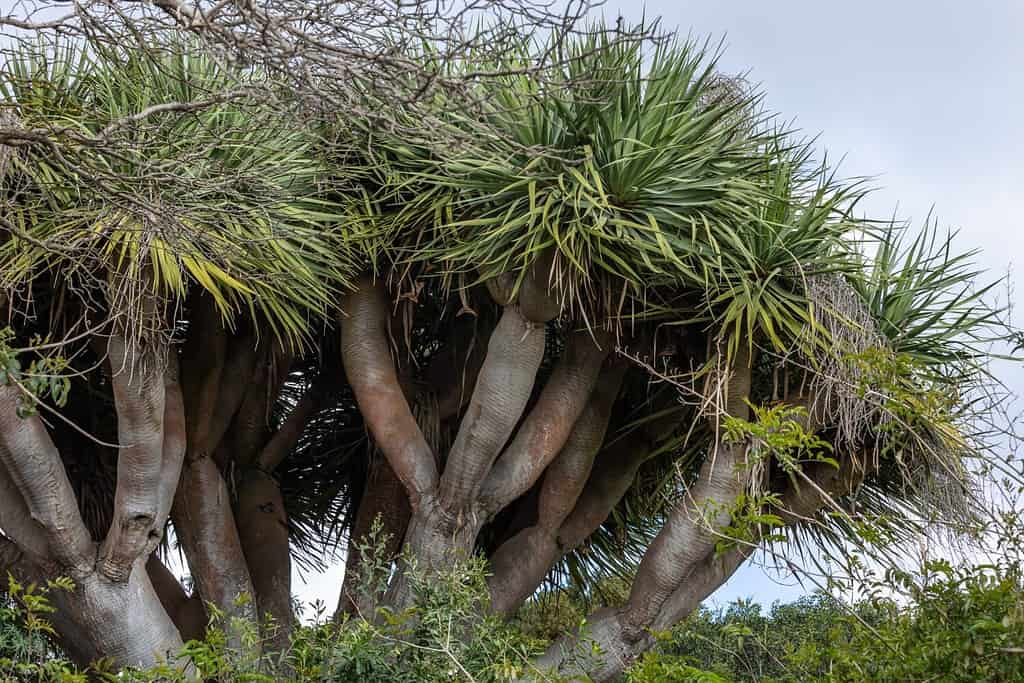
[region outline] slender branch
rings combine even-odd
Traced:
[[[6,579],[9,574],[14,576],[18,580],[24,583],[32,581],[37,581],[42,577],[38,566],[31,560],[26,552],[16,543],[0,532],[0,584],[0,596],[7,588]]]
[[[227,335],[212,300],[206,294],[195,297],[188,338],[182,353],[181,382],[184,395],[189,398],[186,406],[187,448],[192,457],[204,457],[211,454],[217,445],[210,440],[211,424],[215,413],[226,355]]]
[[[311,387],[306,391],[285,420],[263,448],[257,458],[257,466],[265,472],[273,472],[283,461],[295,446],[309,422],[323,408],[323,375],[319,375]]]
[[[853,492],[864,479],[866,472],[860,459],[848,456],[843,458],[838,468],[826,463],[810,463],[802,473],[803,484],[794,481],[781,496],[781,502],[776,511],[782,517],[784,525],[789,526],[801,523],[826,507],[831,499]],[[755,550],[767,528],[758,528],[753,539],[740,543],[721,554],[712,551],[686,578],[666,601],[653,625],[654,630],[667,629],[692,612],[705,599],[727,580]]]
[[[60,28],[64,26],[66,22],[76,17],[76,12],[71,12],[55,19],[47,21],[34,21],[22,19],[13,15],[8,15],[0,16],[0,26],[4,25],[23,30],[30,31],[40,31],[48,29]]]
[[[402,546],[411,515],[411,511],[407,495],[396,475],[386,460],[375,458],[371,464],[367,482],[348,544],[344,579],[335,619],[339,619],[345,614],[372,613],[372,603],[382,597],[372,594],[373,588],[367,582],[374,577],[364,576],[366,566],[388,563],[396,557]],[[369,537],[374,524],[379,520],[384,538],[379,547],[369,548],[377,557],[369,558],[364,555],[362,547],[370,541]]]
[[[240,412],[240,408],[246,395],[250,391],[263,389],[263,383],[258,376],[254,379],[257,363],[256,338],[252,333],[232,336],[227,342],[227,352],[219,378],[216,401],[206,429],[205,442],[213,452],[224,438],[234,417]],[[251,428],[252,424],[244,427]]]
[[[91,568],[94,558],[93,542],[79,512],[76,499],[59,454],[37,414],[21,418],[17,411],[23,396],[18,386],[0,386],[0,455],[11,479],[22,493],[30,514],[43,528],[53,557],[64,567],[85,571]]]
[[[719,530],[730,524],[736,499],[745,490],[750,473],[745,465],[746,443],[726,444],[719,435],[701,470],[696,483],[670,514],[665,524],[648,549],[637,571],[631,594],[624,613],[625,626],[629,635],[640,634],[649,627],[665,600],[697,563],[704,558],[717,541]],[[741,343],[735,355],[727,382],[724,410],[726,415],[746,419],[750,413],[747,404],[751,382],[750,355]],[[719,427],[722,417],[717,411],[709,417]]]
[[[448,337],[437,354],[432,357],[423,374],[424,384],[428,387],[439,387],[437,394],[437,404],[438,418],[445,420],[457,416],[469,400],[485,358],[487,346],[491,331],[489,328],[479,329],[475,320],[469,321],[457,320],[452,326]]]
[[[583,490],[571,511],[558,530],[558,544],[561,553],[569,552],[583,543],[607,518],[632,485],[640,468],[657,450],[657,445],[676,428],[678,418],[673,415],[666,415],[646,423],[622,436],[606,447],[598,456]]]
[[[187,427],[185,421],[185,410],[179,376],[179,365],[177,354],[171,350],[164,374],[165,399],[164,404],[162,459],[160,474],[159,503],[156,525],[157,529],[163,529],[169,515],[180,478],[187,447]]]
[[[531,395],[537,372],[544,353],[544,329],[526,320],[515,307],[507,306],[489,341],[487,353],[469,404],[450,452],[440,485],[441,506],[448,510],[462,509],[475,501],[481,484],[519,420]]]
[[[404,395],[390,354],[386,328],[388,302],[383,286],[364,278],[355,291],[344,298],[343,307],[350,317],[342,322],[342,358],[347,377],[370,433],[408,492],[412,505],[416,507],[423,496],[430,494],[437,486],[438,475],[433,453],[415,419]]]
[[[604,361],[611,349],[612,341],[610,334],[600,334],[595,341],[589,331],[581,331],[572,335],[562,358],[543,389],[539,398],[506,450],[498,459],[481,487],[480,499],[488,514],[495,514],[528,490],[566,445],[587,405]]]

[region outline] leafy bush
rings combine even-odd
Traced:
[[[909,574],[891,573],[888,582],[902,585],[912,600],[907,608],[891,601],[878,603],[884,616],[878,623],[877,634],[860,624],[855,624],[850,638],[837,640],[816,654],[804,651],[791,659],[796,666],[805,666],[810,662],[829,663],[828,673],[819,679],[831,683],[859,681],[886,681],[1005,682],[1024,681],[1024,593],[1020,568],[1016,566],[976,566],[957,570],[945,562],[931,562],[926,567],[926,580],[917,583]]]
[[[717,611],[703,609],[672,631],[660,635],[657,651],[649,653],[628,672],[623,683],[800,683],[821,681],[825,683],[942,681],[956,683],[1024,681],[1024,592],[1020,570],[1011,564],[955,569],[944,562],[931,562],[920,575],[892,571],[874,587],[877,595],[900,593],[907,602],[877,596],[850,606],[821,593],[786,604],[775,604],[768,610],[744,600]],[[85,683],[88,674],[100,680],[146,683],[183,681],[191,674],[226,683],[288,681],[359,681],[369,683],[415,683],[441,681],[512,682],[529,673],[529,663],[545,646],[548,639],[581,624],[589,601],[555,590],[543,595],[510,624],[486,615],[485,563],[473,560],[438,578],[413,571],[410,575],[418,606],[399,614],[380,609],[375,621],[355,617],[333,624],[318,610],[312,623],[296,629],[290,650],[282,655],[260,653],[258,628],[214,612],[205,640],[188,642],[177,661],[190,663],[185,673],[171,663],[158,669],[110,673],[101,664],[83,673],[61,658],[51,641],[49,594],[74,588],[67,581],[40,587],[11,582],[0,606],[0,683],[29,680],[50,683]],[[614,581],[597,601],[613,604],[622,597]],[[243,647],[228,646],[231,630]],[[554,677],[536,679],[559,683]]]
[[[184,681],[195,675],[224,683],[292,681],[359,681],[367,683],[413,683],[460,680],[484,683],[514,681],[526,672],[531,659],[541,652],[546,642],[524,635],[522,631],[496,617],[486,615],[484,607],[488,595],[483,560],[473,560],[441,576],[410,572],[417,607],[398,614],[381,609],[374,621],[354,617],[337,624],[326,620],[319,611],[313,624],[296,629],[289,652],[269,655],[260,651],[260,631],[242,619],[232,619],[214,609],[204,640],[188,642],[175,662],[150,670],[109,671],[101,662],[88,672],[80,672],[58,655],[47,638],[53,634],[44,617],[53,611],[46,597],[50,588],[23,587],[12,581],[0,617],[0,683],[27,680],[58,683],[85,683],[88,674],[102,680],[144,683]],[[232,639],[242,643],[242,647],[230,647]]]
[[[776,604],[765,614],[758,604],[740,601],[716,612],[703,609],[670,633],[662,635],[659,651],[648,656],[632,673],[629,682],[710,680],[785,683],[823,682],[828,683],[931,681],[1000,683],[1024,680],[1024,584],[1017,564],[981,565],[957,569],[945,562],[930,562],[919,575],[892,571],[871,588],[876,596],[897,595],[902,598],[874,597],[849,606],[821,593],[788,604]],[[717,678],[699,678],[707,673]]]

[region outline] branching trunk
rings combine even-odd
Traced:
[[[530,397],[544,350],[544,330],[523,318],[515,307],[506,306],[500,321],[490,337],[487,352],[471,398],[448,456],[446,465],[436,492],[422,498],[419,505],[413,504],[413,515],[406,536],[407,551],[424,571],[434,571],[468,559],[472,552],[476,538],[485,520],[485,514],[478,500],[481,485],[516,426]],[[386,601],[399,610],[408,607],[412,599],[404,572],[400,572],[389,587]]]
[[[42,527],[49,551],[61,567],[77,575],[90,573],[95,558],[93,541],[79,513],[75,496],[58,452],[38,415],[19,417],[19,407],[23,405],[31,406],[32,402],[17,385],[0,386],[0,456],[10,478],[21,493],[30,515]]]
[[[547,469],[539,494],[537,524],[521,531],[500,546],[491,558],[492,578],[490,582],[492,609],[501,614],[511,614],[533,593],[562,554],[558,541],[559,529],[572,510],[584,487],[591,472],[595,457],[603,444],[612,408],[619,392],[626,367],[620,363],[616,363],[602,373],[596,389],[575,424],[560,453]]]
[[[669,414],[642,424],[624,436],[620,436],[597,455],[588,472],[568,473],[578,457],[585,458],[585,448],[562,461],[561,455],[552,466],[554,471],[545,477],[545,487],[549,487],[548,476],[552,478],[547,502],[556,509],[544,513],[554,520],[566,507],[572,507],[555,529],[554,542],[530,540],[530,548],[520,550],[518,563],[512,548],[497,551],[505,558],[492,558],[493,576],[490,581],[494,609],[500,613],[511,613],[539,588],[550,569],[565,555],[581,545],[605,521],[633,483],[640,467],[656,451],[660,442],[677,427],[677,416]],[[606,400],[606,384],[601,382],[594,400]],[[580,492],[572,494],[581,479],[585,481]],[[554,492],[565,488],[565,498]],[[535,531],[531,533],[535,540],[539,532]]]
[[[17,408],[32,405],[16,384],[0,388],[0,488],[8,494],[0,504],[2,522],[33,557],[34,581],[70,577],[76,584],[72,593],[55,592],[51,596],[57,610],[52,619],[71,656],[82,666],[99,656],[108,657],[121,666],[150,667],[176,654],[183,644],[178,630],[158,598],[145,567],[148,551],[159,539],[162,522],[161,494],[171,492],[163,475],[177,479],[174,471],[181,458],[173,452],[164,459],[165,436],[163,426],[168,407],[179,408],[181,402],[165,400],[168,392],[162,375],[144,374],[143,369],[124,363],[130,370],[112,375],[116,402],[119,412],[119,438],[121,442],[113,524],[101,549],[96,546],[85,527],[61,459],[38,415],[20,416]],[[123,340],[114,336],[111,341],[112,361],[125,360]],[[139,373],[130,379],[132,369]]]
[[[112,521],[101,544],[96,543],[86,527],[61,457],[31,395],[15,381],[0,387],[0,527],[4,532],[1,562],[21,571],[30,566],[35,582],[67,576],[75,582],[75,591],[51,595],[57,610],[51,619],[69,654],[83,667],[96,658],[110,658],[116,665],[148,667],[179,653],[183,638],[202,637],[206,621],[205,600],[226,613],[230,645],[242,645],[231,620],[237,618],[257,623],[257,606],[237,599],[247,594],[282,627],[264,640],[283,650],[292,624],[289,541],[280,488],[258,465],[272,469],[281,463],[318,407],[315,399],[301,405],[273,437],[266,426],[291,356],[276,353],[273,371],[251,335],[228,335],[209,301],[198,300],[184,354],[181,387],[177,349],[153,346],[150,339],[131,340],[116,331],[94,350],[107,355],[117,423],[117,465]],[[176,533],[184,548],[198,590],[188,597],[174,576],[152,556],[173,508]],[[245,475],[239,482],[237,512],[216,458],[226,453]],[[237,453],[224,449],[227,441],[246,446]]]
[[[0,442],[0,528],[7,537],[6,542],[13,548],[18,548],[17,556],[20,558],[23,551],[37,562],[45,561],[50,555],[45,530],[32,516],[22,496],[21,492],[9,474],[5,463],[12,457]]]
[[[471,505],[475,503],[481,484],[518,423],[532,392],[537,372],[544,353],[544,330],[525,319],[516,307],[506,306],[498,325],[491,335],[486,356],[456,438],[450,450],[440,485],[440,508],[452,514],[467,514]]]
[[[596,670],[576,671],[579,661],[566,656],[578,647],[575,636],[567,636],[555,643],[539,663],[542,668],[555,669],[571,675],[587,673],[597,682],[612,681],[652,644],[651,628],[663,613],[666,601],[713,551],[723,529],[731,523],[733,506],[749,482],[749,470],[745,464],[746,443],[725,443],[720,436],[702,467],[697,480],[670,515],[666,523],[646,552],[635,577],[630,597],[624,607],[599,612],[588,625],[588,636],[605,655]],[[746,418],[748,414],[747,402],[750,391],[751,371],[749,356],[741,351],[735,356],[726,387],[723,415]],[[711,417],[720,425],[721,415],[716,414]]]
[[[421,499],[433,491],[439,478],[433,453],[417,424],[401,387],[389,349],[386,327],[388,316],[388,301],[382,286],[363,279],[356,291],[344,299],[343,307],[350,317],[342,322],[342,355],[345,371],[365,422],[377,445],[408,492],[414,509],[418,507]]]
[[[123,335],[116,333],[109,338],[108,351],[115,405],[117,411],[119,451],[113,521],[100,550],[100,571],[114,582],[124,582],[136,559],[149,555],[159,542],[164,526],[159,517],[163,459],[165,404],[166,390],[162,365],[167,362],[160,353],[150,354],[140,349],[131,349]]]
[[[132,567],[126,582],[113,582],[98,571],[77,579],[75,591],[64,599],[58,597],[55,602],[59,608],[66,601],[66,608],[62,610],[62,616],[77,626],[86,638],[92,651],[109,658],[120,665],[147,668],[173,660],[180,650],[183,643],[177,628],[162,605],[145,568],[146,560],[140,557]]]
[[[678,546],[673,550],[652,546],[645,557],[646,568],[674,574],[677,578],[675,588],[665,595],[662,588],[667,582],[641,584],[642,573],[638,573],[630,599],[624,608],[604,610],[592,616],[584,633],[560,639],[536,664],[540,670],[556,670],[565,675],[585,674],[598,683],[613,681],[645,650],[653,644],[652,631],[665,630],[687,617],[710,595],[728,579],[757,548],[768,527],[758,527],[751,538],[728,541],[723,551],[707,541]],[[774,510],[787,526],[807,522],[824,508],[834,505],[834,499],[855,490],[869,473],[869,459],[850,454],[840,458],[839,468],[823,462],[806,465],[795,482],[781,493],[780,502]],[[594,666],[592,661],[583,666],[573,652],[580,646],[590,648],[596,646],[605,654]],[[699,530],[707,526],[698,521],[691,522],[690,536],[699,537],[707,533]],[[702,548],[704,556],[697,558],[694,546]],[[658,600],[656,611],[649,608],[654,600]],[[652,558],[655,551],[662,556]],[[674,558],[679,564],[670,564]]]
[[[583,426],[579,424],[580,418],[589,402],[603,362],[613,345],[610,335],[600,334],[596,340],[589,331],[575,333],[567,344],[565,355],[546,384],[536,404],[517,432],[512,442],[491,469],[485,480],[479,497],[487,515],[492,516],[530,489],[564,447],[571,434],[578,439],[589,439],[587,447],[598,437],[594,448],[599,447],[604,434],[603,427],[596,436],[589,427],[594,418],[590,415]],[[609,405],[605,405],[601,417],[606,428]],[[620,387],[616,382],[610,400],[614,401]]]

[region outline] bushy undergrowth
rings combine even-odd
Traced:
[[[702,610],[661,639],[660,647],[630,673],[629,683],[685,681],[773,683],[936,682],[951,683],[1024,681],[1024,586],[1019,565],[981,565],[957,569],[944,562],[931,562],[917,575],[892,571],[870,588],[876,596],[848,605],[821,593],[787,604],[775,604],[765,613],[758,604],[739,601],[719,611]]]
[[[743,600],[717,611],[703,609],[671,632],[659,634],[660,645],[629,670],[623,683],[770,683],[884,681],[1024,682],[1024,595],[1021,572],[1014,566],[977,566],[959,570],[941,562],[928,564],[922,576],[891,572],[875,588],[891,597],[874,597],[849,606],[821,593],[787,604],[776,604],[767,610]],[[11,580],[0,608],[0,680],[75,683],[91,680],[154,682],[186,680],[189,674],[226,683],[272,681],[357,681],[371,683],[413,683],[440,681],[495,682],[519,680],[526,675],[545,681],[529,664],[551,637],[581,624],[587,607],[580,599],[550,592],[524,610],[519,619],[508,624],[486,615],[484,564],[472,562],[438,579],[413,579],[418,607],[400,614],[379,610],[375,621],[356,618],[334,624],[318,611],[311,623],[296,629],[290,650],[282,655],[260,654],[258,628],[213,614],[205,640],[187,643],[176,662],[152,670],[112,672],[101,663],[84,673],[60,657],[47,622],[51,592],[72,589],[68,583],[28,587]],[[621,586],[612,583],[597,600],[613,604],[621,598]],[[229,640],[242,643],[242,647],[228,647]]]

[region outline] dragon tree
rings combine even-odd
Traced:
[[[936,524],[961,524],[980,503],[976,464],[992,457],[984,428],[988,344],[1004,332],[971,260],[930,224],[920,233],[857,215],[864,185],[838,177],[799,136],[781,127],[747,83],[723,77],[707,45],[664,38],[653,42],[597,30],[565,38],[558,66],[540,75],[487,60],[444,67],[465,77],[479,109],[452,107],[443,93],[397,111],[388,129],[366,111],[343,114],[277,93],[270,107],[260,69],[231,65],[188,39],[154,43],[144,49],[60,42],[11,52],[2,73],[3,127],[20,130],[0,151],[0,511],[0,570],[32,582],[70,577],[75,590],[55,594],[58,643],[80,664],[108,657],[121,666],[146,666],[174,656],[185,640],[201,636],[211,608],[265,629],[265,648],[285,648],[292,625],[291,563],[324,561],[338,538],[350,541],[338,621],[412,607],[409,572],[443,572],[476,555],[489,565],[490,611],[510,618],[546,584],[588,586],[613,572],[630,580],[626,602],[600,610],[522,671],[526,679],[556,674],[614,681],[664,630],[689,615],[757,551],[810,544],[824,554],[865,546],[891,555]],[[181,548],[192,582],[188,590],[164,563],[170,542]],[[390,568],[386,587],[365,581],[370,566]],[[386,542],[360,544],[376,527]]]

